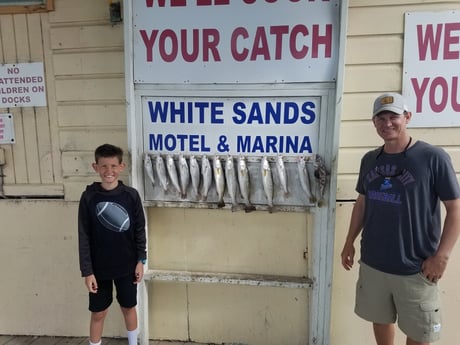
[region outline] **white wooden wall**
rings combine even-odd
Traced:
[[[45,45],[49,48],[48,71],[55,84],[49,97],[58,130],[57,139],[62,161],[62,170],[67,200],[77,200],[84,186],[94,179],[93,173],[90,169],[94,150],[98,145],[107,142],[127,148],[126,129],[123,52],[124,48],[122,24],[111,25],[109,18],[109,0],[82,0],[76,1],[56,0],[56,11],[49,13],[49,27],[44,29],[49,35],[45,40]]]
[[[84,186],[94,179],[91,164],[95,147],[107,141],[127,149],[125,104],[123,52],[124,48],[122,24],[111,25],[109,17],[109,0],[55,0],[55,11],[46,13],[0,15],[0,63],[31,62],[44,62],[48,103],[48,107],[0,109],[4,112],[11,111],[14,115],[16,144],[0,146],[5,149],[4,190],[6,196],[42,196],[63,197],[67,200],[78,200]]]
[[[355,185],[361,157],[369,149],[382,144],[370,120],[373,101],[379,94],[387,91],[402,92],[404,13],[411,11],[440,11],[460,8],[460,1],[382,0],[350,0],[349,11],[344,97],[340,138],[340,146],[338,168],[338,179],[337,200],[350,200],[356,198]],[[427,141],[435,145],[443,146],[452,157],[456,170],[460,172],[460,145],[457,128],[430,129],[426,128],[411,129],[411,133],[414,138]]]
[[[92,180],[90,165],[94,148],[102,142],[111,142],[126,148],[126,120],[125,107],[123,45],[123,24],[112,25],[109,20],[108,0],[55,0],[55,11],[45,14],[0,15],[0,62],[7,63],[44,61],[48,100],[48,107],[1,109],[2,112],[12,111],[15,121],[16,144],[3,146],[7,163],[4,167],[5,192],[14,195],[65,195],[65,200],[77,200],[83,186]],[[402,2],[394,0],[350,0],[346,64],[344,104],[340,137],[339,173],[337,199],[347,200],[355,198],[354,185],[360,158],[366,150],[380,144],[369,119],[369,115],[373,100],[379,93],[387,91],[401,91],[403,46],[404,11],[436,11],[459,8],[459,1],[423,1],[409,0]],[[435,129],[413,129],[413,136],[445,147],[452,156],[456,167],[460,172],[460,151],[455,141],[456,128]]]
[[[5,152],[6,164],[3,168],[5,193],[14,196],[24,195],[65,197],[65,201],[77,201],[84,186],[95,179],[91,169],[94,148],[105,141],[127,148],[123,48],[123,24],[112,25],[109,20],[108,0],[55,0],[55,11],[47,13],[0,15],[0,63],[7,63],[44,61],[45,65],[48,107],[38,108],[1,109],[15,114],[16,144],[0,146]],[[26,300],[21,306],[3,303],[10,291],[6,285],[1,305],[9,306],[4,316],[13,321],[0,323],[0,332],[7,333],[73,335],[86,335],[87,325],[84,287],[78,283],[76,253],[53,252],[52,261],[47,251],[50,246],[60,247],[65,239],[68,251],[76,248],[75,235],[75,203],[39,203],[34,220],[21,217],[31,205],[0,201],[2,213],[10,215],[2,220],[2,228],[22,231],[2,232],[0,252],[4,254],[0,271],[20,277],[32,276],[39,282],[54,281],[56,270],[61,274],[58,284],[66,283],[67,295],[43,294],[36,298],[36,286],[20,279],[12,279],[15,299]],[[337,199],[352,200],[357,196],[354,189],[361,156],[367,150],[380,144],[369,117],[373,99],[383,91],[401,91],[402,74],[404,11],[437,11],[460,8],[460,1],[388,0],[350,0],[345,78],[340,145]],[[233,307],[243,296],[257,305],[260,295],[251,295],[245,287],[234,290],[210,288],[197,289],[198,285],[189,286],[159,283],[152,293],[152,333],[160,334],[167,338],[186,337],[187,295],[197,317],[204,314],[203,303],[215,308],[215,296],[222,298],[228,308]],[[348,223],[352,202],[338,203],[335,270],[333,288],[331,345],[365,345],[373,342],[370,328],[353,316],[354,278],[338,266],[338,255]],[[443,287],[446,321],[446,333],[439,345],[455,344],[458,337],[455,326],[457,311],[460,307],[458,292],[460,281],[455,274],[460,264],[459,256],[451,262]],[[412,129],[413,136],[444,147],[451,154],[456,170],[460,172],[460,147],[457,128]],[[154,259],[161,264],[178,263],[168,244],[178,245],[166,225],[151,237],[159,241],[150,244]],[[162,213],[156,210],[148,213],[149,217],[166,222],[172,218],[186,225],[190,217],[198,216],[182,209],[180,216],[172,210]],[[299,306],[306,299],[305,295],[298,296],[292,291],[296,314],[290,316],[299,335],[305,322],[305,315]],[[299,249],[287,256],[282,251],[273,260],[283,271],[285,263],[296,262],[290,268],[300,270]],[[198,262],[200,251],[190,241],[181,254],[183,258],[193,252],[198,254],[184,262],[190,266],[207,264],[204,258]],[[29,319],[28,310],[32,307],[45,315],[61,315],[59,322],[52,318]],[[124,335],[121,323],[112,326],[109,322],[106,326],[106,335]],[[169,321],[176,319],[176,323],[163,324],[161,312],[170,313]],[[207,336],[204,328],[194,327],[196,338]],[[263,297],[277,301],[275,292],[267,290]],[[285,219],[286,230],[301,222]],[[47,215],[40,225],[36,227],[36,217]],[[304,233],[299,231],[297,246],[304,241]],[[201,231],[212,239],[212,227]],[[181,228],[177,236],[190,235],[185,228]],[[233,225],[229,223],[220,231],[233,230]],[[265,247],[269,248],[274,243],[266,239]],[[36,236],[41,231],[46,231],[45,237]],[[8,260],[19,253],[19,260]],[[38,254],[44,255],[48,260],[38,259]],[[236,240],[232,237],[225,237],[229,243]],[[50,263],[59,266],[50,270]],[[255,319],[244,320],[248,325]],[[19,223],[10,217],[21,218]],[[61,214],[56,222],[54,214]]]
[[[349,8],[344,91],[338,167],[337,196],[337,210],[335,240],[335,253],[332,307],[331,336],[331,345],[365,345],[375,343],[371,324],[362,320],[354,314],[355,286],[359,270],[355,266],[352,271],[345,271],[340,264],[340,255],[347,231],[354,200],[357,194],[354,190],[361,158],[366,151],[382,144],[371,121],[372,102],[378,94],[389,91],[401,92],[402,86],[404,35],[404,12],[444,11],[450,9],[460,9],[460,1],[386,0],[350,0]],[[449,263],[448,272],[440,284],[443,303],[443,333],[438,345],[458,344],[458,319],[460,279],[456,273],[460,266],[460,249],[458,245]],[[458,138],[459,128],[415,128],[410,130],[413,137],[444,147],[451,156],[456,171],[460,173],[460,142]],[[405,337],[398,329],[395,344],[405,344]],[[359,240],[355,245],[359,251]]]
[[[14,120],[15,144],[0,146],[4,151],[6,163],[3,167],[4,181],[4,193],[8,195],[63,195],[63,189],[61,181],[58,147],[53,145],[53,135],[50,126],[52,119],[47,107],[28,107],[26,108],[14,108],[0,109],[2,113],[12,112]],[[41,14],[35,13],[33,14],[18,14],[12,15],[4,14],[0,16],[0,62],[7,64],[37,62],[43,62],[46,54],[42,43],[44,39],[42,32],[42,19]]]

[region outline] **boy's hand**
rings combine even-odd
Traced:
[[[97,281],[93,273],[92,275],[85,277],[85,284],[87,288],[90,293],[97,293],[98,288]]]
[[[135,269],[135,277],[134,284],[139,284],[142,280],[144,272],[143,262],[138,262]]]

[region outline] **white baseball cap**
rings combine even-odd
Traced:
[[[408,111],[408,108],[406,104],[405,100],[401,94],[395,93],[385,93],[376,98],[374,103],[373,112],[373,117],[377,115],[383,111],[389,111],[398,114],[402,115],[403,113]]]

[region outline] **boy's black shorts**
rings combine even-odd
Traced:
[[[98,285],[98,289],[97,293],[89,293],[89,310],[92,312],[98,312],[103,311],[109,307],[113,301],[113,286],[115,283],[116,291],[116,298],[121,307],[130,308],[137,306],[137,284],[134,284],[134,279],[132,274],[127,276],[111,280],[97,280]]]

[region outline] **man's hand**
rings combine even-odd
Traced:
[[[355,251],[354,245],[351,243],[346,242],[342,251],[341,256],[342,265],[346,270],[350,270],[352,267],[354,263],[354,259]]]
[[[429,281],[436,282],[442,277],[447,266],[448,258],[435,255],[435,256],[430,257],[425,260],[422,265],[422,273]]]

